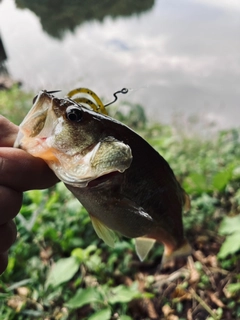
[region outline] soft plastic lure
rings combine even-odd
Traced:
[[[113,94],[114,98],[114,100],[104,105],[98,95],[91,90],[87,88],[79,88],[71,90],[67,95],[67,98],[69,98],[75,101],[75,102],[85,104],[96,112],[108,115],[108,113],[106,109],[106,107],[112,104],[118,99],[117,94],[121,93],[124,94],[128,93],[128,89],[127,88],[123,88],[123,89],[118,91]]]

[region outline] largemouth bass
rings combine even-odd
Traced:
[[[33,106],[21,124],[15,146],[24,150],[36,157],[42,158],[86,209],[90,215],[93,226],[97,234],[106,244],[113,248],[117,233],[130,238],[135,238],[136,251],[140,259],[144,259],[156,241],[164,244],[164,253],[162,261],[164,262],[176,256],[190,254],[191,248],[184,236],[182,220],[182,211],[187,198],[169,165],[160,154],[135,132],[125,125],[105,114],[97,112],[86,107],[80,102],[86,102],[86,98],[75,101],[69,98],[59,99],[49,92],[41,91],[35,99]]]

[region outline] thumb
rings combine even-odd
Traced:
[[[13,148],[0,148],[0,185],[2,185],[13,189],[17,191],[24,191],[32,189],[44,189],[53,186],[58,180],[58,179],[53,172],[42,159],[34,157],[22,150]]]

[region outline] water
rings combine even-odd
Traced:
[[[48,1],[12,0],[2,0],[0,4],[0,33],[7,56],[5,66],[12,77],[23,82],[25,88],[34,90],[45,89],[49,90],[62,89],[64,93],[77,86],[89,87],[107,101],[112,100],[112,93],[124,87],[131,88],[130,94],[121,98],[144,106],[150,118],[165,123],[176,122],[183,127],[188,125],[188,119],[194,122],[197,117],[204,125],[202,129],[214,122],[218,128],[239,127],[240,103],[240,0],[235,0],[150,0],[141,1],[141,8],[136,7],[140,2],[126,0],[112,1],[89,1],[85,7],[75,0],[61,1]],[[53,3],[51,9],[44,3]],[[109,3],[115,4],[110,8]],[[20,8],[16,8],[16,3]]]

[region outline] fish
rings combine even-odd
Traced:
[[[97,101],[96,105],[91,99],[83,98],[72,98],[75,91],[65,98],[59,98],[45,90],[40,91],[35,98],[32,107],[20,125],[18,134],[14,146],[22,149],[34,156],[43,159],[53,171],[85,208],[88,212],[97,235],[109,246],[113,247],[119,236],[135,239],[136,252],[141,261],[145,259],[155,242],[163,244],[164,248],[162,264],[176,257],[190,255],[192,249],[184,234],[182,218],[183,206],[189,206],[189,197],[180,185],[167,161],[145,140],[129,127],[108,115],[100,99],[92,94],[91,89],[78,90],[89,94]]]

